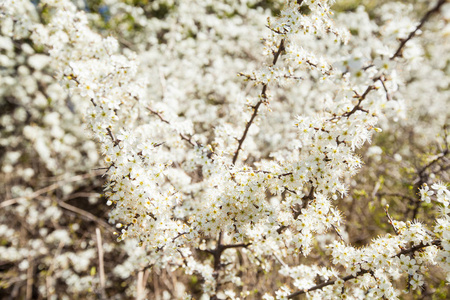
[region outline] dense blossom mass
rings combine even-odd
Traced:
[[[442,293],[445,298],[450,277],[449,158],[448,122],[449,118],[450,5],[446,0],[401,2],[388,1],[377,7],[362,6],[345,9],[339,1],[315,0],[234,1],[180,0],[132,1],[0,0],[0,108],[0,158],[3,202],[0,229],[0,257],[7,272],[0,286],[13,296],[54,298],[221,299],[291,299],[303,294],[309,299],[400,299],[404,293],[412,297]]]

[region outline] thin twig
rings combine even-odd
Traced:
[[[79,193],[75,193],[68,196],[64,198],[65,201],[77,198],[92,198],[90,197],[96,198],[100,198],[102,195],[99,193],[98,193],[80,192]]]
[[[65,244],[64,241],[60,241],[60,242],[54,256],[54,258],[51,263],[46,274],[46,279],[47,298],[52,298],[50,297],[53,293],[51,292],[50,285],[51,276],[55,267],[56,261],[56,259],[60,254]]]
[[[414,202],[417,200],[407,195],[404,195],[400,193],[376,193],[376,196],[384,197],[383,196],[397,197],[408,200],[412,202]]]
[[[170,125],[170,122],[165,119],[162,115],[162,114],[154,110],[149,107],[147,107],[147,111],[148,110],[153,114],[157,116],[162,122],[167,124]],[[193,142],[192,139],[192,138],[190,135],[189,137],[184,135],[180,133],[179,134],[180,138],[183,140],[187,141],[192,147],[198,146],[198,144]]]
[[[346,242],[343,237],[341,233],[340,234],[340,229],[338,228],[333,224],[331,224],[332,227],[342,242],[345,244]]]
[[[258,113],[258,111],[262,103],[263,104],[267,99],[267,94],[268,82],[263,85],[262,91],[260,96],[261,98],[255,106],[253,106],[253,111],[252,115],[250,119],[247,123],[243,133],[241,137],[238,141],[238,147],[233,157],[232,163],[235,164],[238,158],[239,153],[245,140],[250,127],[252,124]],[[277,52],[274,55],[273,61],[272,62],[272,66],[274,66],[277,62],[279,57],[284,49],[285,49],[284,44],[284,39],[282,39],[279,44]]]
[[[426,165],[421,169],[418,171],[419,177],[416,181],[420,179],[427,169],[434,165],[436,163],[450,153],[449,149],[447,148],[441,153],[437,155],[435,159],[434,159]]]
[[[107,130],[107,132],[113,142],[115,146],[119,145],[119,140],[117,140],[110,129],[111,128],[106,128]]]
[[[410,33],[406,39],[402,40],[394,55],[389,59],[392,60],[401,55],[402,50],[408,41],[414,37],[417,32],[424,24],[430,17],[433,13],[438,12],[440,8],[447,0],[440,0],[435,7],[428,11],[425,15],[421,20],[418,26]],[[348,117],[355,113],[355,112],[359,110],[368,113],[368,111],[362,108],[361,104],[370,91],[377,89],[374,85],[370,85],[363,94],[362,96],[356,95],[359,100],[356,106],[349,112],[343,114],[344,117]],[[373,78],[375,83],[379,79],[382,83],[389,101],[391,96],[389,94],[383,81],[382,77]],[[330,121],[341,118],[343,116],[335,116],[328,121]]]
[[[398,230],[394,224],[393,220],[390,215],[388,211],[389,205],[386,205],[385,208],[385,212],[388,219],[389,223],[392,227],[396,235],[400,234],[399,233]]]
[[[407,42],[415,36],[417,32],[434,13],[438,12],[441,7],[446,1],[447,0],[440,0],[436,5],[436,6],[427,12],[420,21],[419,25],[411,32],[410,33],[406,39],[403,39],[395,53],[390,59],[392,60],[399,56],[401,56],[402,51]]]
[[[288,267],[288,266],[281,258],[280,259],[276,253],[273,253],[274,256],[280,264],[281,265],[284,267]]]
[[[349,117],[357,111],[359,110],[368,113],[368,111],[362,108],[361,105],[362,101],[364,101],[371,90],[375,89],[375,86],[371,85],[369,86],[368,86],[364,93],[361,96],[357,95],[358,99],[358,104],[349,112],[344,113],[343,116],[347,117],[347,118]]]
[[[57,201],[58,205],[63,208],[70,211],[74,212],[80,215],[85,218],[98,223],[100,225],[109,231],[113,233],[114,231],[108,223],[92,214],[86,211],[66,203],[61,201]]]
[[[381,83],[385,91],[386,97],[387,100],[390,101],[392,99],[390,94],[389,93],[385,84],[385,78],[384,76],[380,76],[378,79]]]
[[[327,286],[332,285],[337,281],[335,280],[330,280],[317,285],[310,288],[295,292],[287,296],[288,299],[291,299],[299,295],[321,289]],[[402,254],[408,254],[414,252],[432,245],[439,246],[441,245],[441,240],[434,240],[429,244],[422,244],[406,249],[401,250],[400,252],[393,256],[391,258],[398,257]],[[359,276],[372,272],[372,270],[361,270],[355,275],[349,275],[345,277],[344,276],[341,280],[345,282],[358,277]]]
[[[60,187],[68,183],[82,180],[93,177],[99,176],[103,174],[103,171],[99,170],[93,172],[81,175],[77,175],[66,180],[63,180],[59,182],[55,183],[51,185],[38,190],[27,196],[19,197],[11,199],[6,200],[1,203],[0,204],[0,208],[2,208],[18,203],[18,201],[22,199],[26,199],[30,200],[37,197],[38,196],[47,193]]]

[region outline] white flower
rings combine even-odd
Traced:
[[[434,192],[430,190],[427,184],[425,184],[419,189],[421,196],[421,200],[427,202],[425,203],[430,203],[431,199],[430,196],[434,195]]]

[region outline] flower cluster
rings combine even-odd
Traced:
[[[96,146],[104,159],[100,174],[107,176],[104,193],[118,246],[103,245],[97,231],[97,250],[84,244],[82,251],[67,252],[62,250],[76,239],[65,230],[40,231],[42,239],[29,239],[28,247],[38,250],[41,244],[56,245],[55,261],[48,269],[68,269],[78,256],[81,262],[69,272],[54,276],[40,294],[50,296],[59,277],[69,286],[75,282],[80,286],[72,292],[89,290],[89,284],[105,297],[113,282],[105,280],[104,270],[83,277],[95,257],[116,251],[124,254],[112,273],[123,279],[138,276],[125,292],[142,299],[149,272],[166,272],[201,280],[201,293],[219,299],[253,296],[268,299],[288,299],[304,293],[315,299],[361,299],[398,298],[401,291],[418,292],[427,279],[427,269],[439,267],[450,277],[450,240],[448,218],[449,191],[443,183],[431,183],[435,180],[447,181],[449,147],[447,135],[439,140],[439,154],[424,161],[409,183],[400,180],[409,169],[401,165],[386,184],[382,174],[391,168],[378,166],[391,142],[379,138],[408,123],[406,102],[427,78],[444,76],[446,67],[436,60],[435,55],[449,56],[432,47],[441,37],[447,6],[443,0],[433,2],[417,26],[411,5],[387,4],[372,12],[381,16],[373,20],[363,8],[334,15],[330,7],[335,1],[319,0],[274,1],[273,7],[254,1],[155,1],[133,5],[114,0],[91,15],[68,0],[42,0],[37,6],[24,1],[10,1],[1,9],[5,59],[10,65],[1,99],[14,110],[13,118],[5,114],[0,119],[5,128],[1,141],[9,149],[2,159],[2,172],[9,174],[15,169],[26,183],[36,172],[31,163],[24,169],[20,163],[30,152],[21,152],[19,147],[32,147],[50,175],[73,174],[69,183],[86,178],[76,172],[90,170],[97,163]],[[15,212],[31,224],[59,222],[62,207],[101,223],[94,215],[66,203],[76,188],[86,187],[60,184],[39,190],[19,185],[12,187]],[[368,236],[357,240],[354,229],[344,223],[374,206],[385,207],[385,213],[372,217],[380,228],[363,232]],[[393,219],[385,205],[387,195],[409,200],[413,208],[411,221]],[[22,261],[18,268],[32,270],[25,259],[32,252],[20,250],[21,244],[13,241],[8,249],[8,261]],[[415,220],[422,210],[430,210],[439,206],[434,226]],[[435,95],[443,106],[446,92],[434,82],[420,97]],[[182,298],[190,285],[181,279],[182,289],[173,284],[169,298]],[[392,156],[395,164],[415,155],[405,146]],[[408,185],[420,198],[393,192],[382,194],[386,190]],[[268,284],[259,289],[252,278],[273,283],[277,273],[284,275],[282,285]],[[24,141],[14,143],[14,124],[22,122]],[[53,74],[64,89],[57,87],[53,77],[40,75],[50,61]],[[53,206],[50,197],[37,206],[35,199],[56,189]],[[366,176],[356,176],[365,161],[374,162]],[[4,238],[12,241],[15,231],[4,225]],[[410,75],[424,62],[427,75]],[[443,126],[441,115],[431,125],[434,131]],[[88,139],[80,130],[82,121],[90,134]],[[364,147],[374,139],[381,146]],[[26,56],[29,67],[19,64]],[[428,146],[435,140],[423,137]],[[33,11],[45,20],[39,23]],[[403,11],[408,13],[392,23]],[[270,8],[279,13],[272,18]],[[433,116],[433,106],[425,110]],[[371,191],[362,190],[373,183]],[[83,161],[83,153],[91,159]]]

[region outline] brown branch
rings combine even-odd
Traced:
[[[214,270],[213,275],[216,281],[215,294],[211,299],[214,300],[218,299],[216,295],[220,285],[218,282],[219,272],[220,270],[224,265],[220,263],[221,257],[221,256],[226,249],[237,248],[246,248],[251,245],[251,243],[247,243],[233,244],[226,245],[222,244],[223,237],[223,233],[222,230],[219,234],[219,235],[216,248],[211,250],[205,249],[207,250],[203,250],[213,256],[213,264]]]
[[[184,232],[180,233],[172,239],[172,243],[176,241],[179,237],[184,236],[184,235],[190,233],[188,232]],[[163,250],[164,248],[167,244],[165,244],[161,246],[156,248],[156,250],[157,252]],[[149,216],[151,217],[156,221],[157,219],[152,215]]]
[[[361,105],[362,101],[364,100],[371,90],[375,89],[375,86],[371,85],[367,87],[367,88],[363,94],[364,95],[356,95],[357,98],[359,98],[358,103],[350,112],[343,113],[345,114],[342,115],[348,118],[349,117],[357,111],[359,110],[368,113],[368,111],[362,108]]]
[[[450,152],[448,146],[446,146],[446,149],[442,152],[437,155],[435,159],[434,159],[430,162],[417,171],[417,176],[413,183],[414,184],[413,189],[415,191],[419,191],[419,189],[423,184],[428,182],[429,177],[429,173],[426,171],[441,160],[445,159],[446,157]],[[413,203],[415,204],[414,208],[412,212],[412,219],[416,218],[417,213],[418,214],[421,203],[421,201],[416,199]]]
[[[339,228],[338,228],[333,224],[331,224],[331,225],[333,229],[340,239],[344,244],[346,243],[341,233]]]
[[[387,100],[390,101],[392,99],[390,94],[389,93],[385,84],[385,80],[386,80],[384,76],[385,75],[383,75],[378,78],[378,79],[381,83],[385,92]]]
[[[220,262],[223,251],[222,247],[223,247],[222,243],[223,237],[223,233],[221,230],[217,241],[217,245],[215,249],[207,251],[208,252],[212,255],[213,255],[213,268],[214,266],[213,276],[216,282],[215,287],[215,292],[212,298],[212,300],[216,300],[218,299],[216,295],[220,286],[219,282],[218,281],[219,276],[219,272],[221,268],[222,267]]]
[[[395,53],[390,59],[392,60],[402,55],[402,51],[407,42],[415,36],[417,32],[434,13],[438,12],[441,7],[446,1],[447,0],[440,0],[436,5],[435,7],[434,7],[426,13],[420,21],[419,25],[411,32],[410,33],[406,39],[403,39]]]
[[[101,232],[99,228],[97,226],[96,231],[96,238],[98,251],[99,269],[100,284],[101,292],[100,290],[101,295],[101,299],[106,299],[106,291],[105,293],[106,280],[104,268],[104,252],[102,242]]]
[[[398,230],[394,224],[393,220],[390,215],[388,211],[389,205],[386,205],[385,208],[385,212],[388,219],[389,223],[392,227],[396,235],[400,235],[399,234]]]
[[[392,60],[401,55],[402,50],[408,41],[414,37],[416,33],[424,24],[435,12],[439,11],[440,7],[447,1],[445,0],[440,0],[435,7],[428,11],[425,15],[421,20],[418,26],[410,33],[406,39],[402,40],[397,50],[394,55],[389,59]],[[356,95],[360,99],[355,107],[349,112],[344,113],[343,116],[347,117],[353,114],[359,110],[368,113],[368,111],[362,108],[361,105],[362,102],[370,91],[376,89],[375,85],[370,85],[366,90],[362,96]],[[390,101],[391,97],[384,83],[384,77],[378,77],[373,80],[374,82],[380,80],[384,89],[386,93],[387,99]],[[330,121],[341,118],[342,116],[335,116],[328,121]]]
[[[303,202],[301,207],[297,210],[291,207],[293,211],[293,217],[296,221],[301,214],[303,212],[300,210],[305,209],[306,209],[309,204],[313,199],[314,201],[314,195],[315,187],[313,186],[310,191],[308,195],[302,198],[302,200]],[[280,234],[287,228],[289,227],[285,225],[284,225],[277,229],[277,233]],[[297,194],[296,192],[286,188],[284,189],[292,193]]]
[[[426,170],[432,166],[440,160],[444,158],[444,157],[450,153],[449,149],[447,147],[442,153],[438,154],[436,158],[426,165],[420,170],[418,172],[419,177],[416,181],[422,177],[423,177],[424,174]]]
[[[253,113],[250,119],[247,123],[243,134],[239,140],[237,141],[239,142],[238,147],[233,157],[232,163],[235,164],[236,162],[243,143],[246,138],[248,131],[251,125],[256,117],[259,108],[263,101],[259,101],[253,108]],[[263,95],[265,95],[267,87],[267,85],[266,83],[263,87],[262,94]]]
[[[291,299],[299,295],[307,293],[313,291],[321,289],[327,286],[332,285],[337,281],[335,280],[329,280],[313,287],[299,291],[293,293],[287,296],[288,299]],[[409,254],[424,248],[430,246],[429,244],[419,244],[419,245],[411,247],[411,248],[401,250],[400,252],[390,258],[398,257],[403,254]],[[359,276],[372,272],[372,270],[361,270],[355,275],[349,275],[340,279],[345,282],[346,282]],[[441,240],[433,240],[430,245],[433,245],[440,246],[441,242]]]
[[[437,246],[440,247],[441,245],[441,241],[440,239],[436,239],[431,242],[430,245],[428,244],[421,244],[411,247],[412,248],[403,249],[396,255],[393,257],[398,257],[403,254],[407,254],[412,253],[419,250],[427,247],[431,245]]]
[[[410,200],[411,202],[415,202],[417,200],[412,197],[405,195],[404,195],[400,193],[376,193],[376,195],[381,197],[386,196],[397,197],[401,197],[399,198]]]
[[[165,119],[161,114],[161,113],[158,112],[154,110],[149,107],[147,107],[147,111],[148,110],[153,114],[155,115],[163,122],[170,125],[170,122]]]
[[[170,125],[170,122],[165,119],[160,113],[154,110],[149,107],[147,107],[147,111],[148,110],[153,114],[157,116],[162,122],[167,124]],[[198,144],[193,142],[191,137],[192,136],[188,137],[180,133],[179,134],[180,138],[183,140],[184,140],[189,143],[189,144],[194,147],[199,145]]]
[[[282,51],[284,51],[285,47],[284,46],[284,40],[283,38],[280,42],[280,44],[277,51],[274,56],[272,63],[272,66],[276,65],[277,62],[280,55],[281,55]]]
[[[109,224],[105,221],[86,211],[66,203],[61,201],[57,201],[58,205],[63,208],[78,214],[83,217],[97,223],[112,233],[114,232],[114,231]]]
[[[310,202],[314,200],[314,196],[315,188],[316,187],[312,186],[310,191],[308,195],[302,198],[303,201],[306,201],[302,203],[302,205],[301,209],[302,209],[306,209]],[[301,210],[299,212],[294,215],[294,219],[297,219],[301,213]]]
[[[369,92],[377,88],[373,85],[369,85],[366,89],[362,95],[360,95],[355,91],[354,90],[355,96],[353,97],[358,98],[358,103],[354,106],[352,110],[343,114],[339,116],[335,115],[330,119],[327,121],[332,121],[337,119],[341,119],[342,117],[346,117],[348,118],[357,111],[362,111],[366,113],[368,113],[367,109],[362,109],[361,104],[366,98]],[[339,141],[337,136],[336,141],[338,145],[342,143],[345,143],[345,141]],[[378,80],[378,78],[377,77],[374,81]]]
[[[77,193],[71,194],[64,198],[64,201],[66,201],[77,198],[89,198],[91,197],[100,198],[102,195],[98,193],[83,192],[79,192]]]
[[[239,153],[245,140],[250,127],[252,124],[258,113],[258,111],[261,105],[262,104],[266,101],[267,97],[267,93],[268,83],[264,83],[261,94],[261,98],[255,106],[253,106],[253,113],[250,119],[247,123],[243,133],[241,137],[238,141],[238,147],[233,157],[232,163],[235,164],[238,158]],[[274,55],[273,61],[272,62],[272,66],[274,66],[277,62],[279,57],[284,49],[285,49],[284,44],[284,39],[282,39],[279,44],[277,52]]]
[[[222,245],[222,247],[223,251],[227,249],[234,248],[246,248],[250,246],[252,244],[250,243],[242,243],[238,244],[234,244],[226,245]]]
[[[110,129],[111,128],[106,128],[107,130],[107,132],[115,146],[119,145],[119,140],[117,140]]]
[[[59,182],[55,183],[51,185],[38,190],[27,196],[19,197],[11,199],[6,200],[0,203],[0,208],[3,208],[17,203],[22,199],[26,199],[30,200],[36,197],[49,192],[58,188],[62,186],[67,183],[78,181],[93,177],[99,176],[103,174],[103,171],[99,170],[89,173],[81,175],[77,175],[66,180],[63,180]]]

